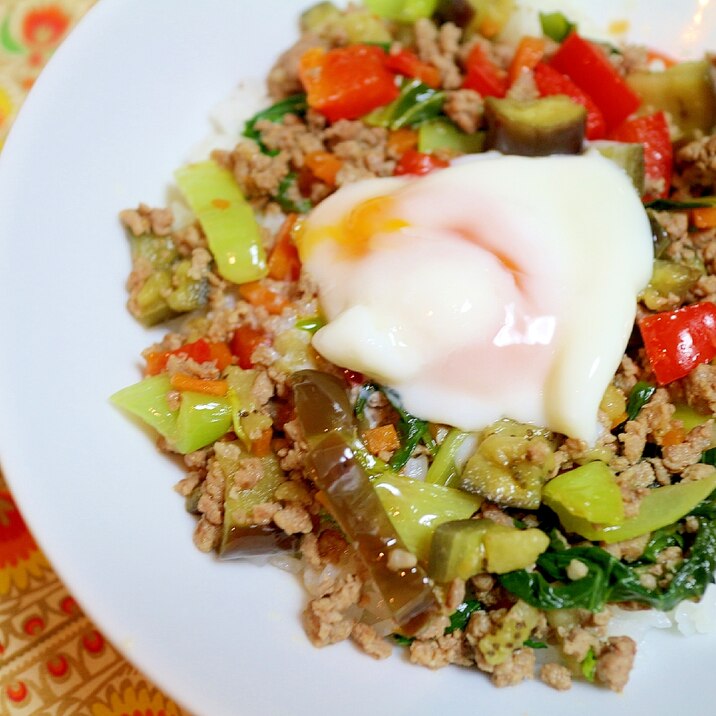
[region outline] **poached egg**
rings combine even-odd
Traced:
[[[633,326],[637,295],[651,277],[653,254],[650,224],[630,181],[621,169],[594,151],[580,156],[519,157],[488,154],[425,176],[371,179],[345,186],[323,201],[308,215],[297,238],[304,268],[317,284],[319,300],[328,323],[312,338],[315,349],[334,364],[360,372],[398,391],[406,410],[421,418],[473,431],[504,417],[536,425],[593,443],[597,436],[599,403],[619,364]]]

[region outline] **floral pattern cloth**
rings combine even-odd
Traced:
[[[128,663],[91,623],[65,588],[32,538],[0,473],[0,715],[9,716],[189,716]],[[0,0],[0,150],[21,103],[53,51],[95,0]]]

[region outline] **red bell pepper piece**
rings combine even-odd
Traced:
[[[253,363],[252,356],[255,350],[261,345],[270,345],[270,338],[263,330],[255,329],[248,325],[244,325],[238,327],[235,331],[231,340],[230,345],[232,353],[237,356],[239,366],[244,369],[249,369],[253,367]]]
[[[145,372],[148,375],[155,375],[165,370],[168,359],[172,355],[183,356],[193,360],[198,363],[203,363],[212,360],[210,344],[202,338],[194,342],[185,344],[172,351],[152,352],[146,355],[146,360],[147,364]]]
[[[463,83],[464,88],[472,89],[484,96],[504,97],[507,93],[508,85],[507,74],[492,62],[480,45],[475,45],[468,55],[465,65],[467,73]]]
[[[551,60],[551,65],[560,72],[570,77],[596,104],[604,116],[608,131],[617,127],[631,114],[639,108],[641,101],[637,94],[629,87],[605,54],[599,47],[579,36],[576,32],[572,32],[564,41]]]
[[[672,311],[658,313],[644,317],[639,321],[639,325],[648,357],[657,380],[661,386],[688,375],[698,364],[707,362],[716,357],[716,304],[709,302],[702,302]]]
[[[438,157],[432,154],[420,152],[414,149],[408,149],[402,156],[397,163],[393,174],[397,176],[404,175],[425,175],[436,169],[444,168],[449,166],[449,162]]]
[[[357,44],[328,51],[321,48],[312,48],[305,52],[299,61],[299,76],[306,90],[308,104],[332,122],[342,119],[356,119],[394,100],[400,94],[393,75],[385,66],[385,53],[380,47]]]
[[[592,99],[583,91],[568,77],[549,65],[540,62],[534,69],[535,80],[540,96],[565,95],[585,107],[587,111],[586,138],[590,140],[603,139],[606,135],[606,126],[603,114]]]
[[[397,74],[421,80],[423,83],[433,88],[438,88],[441,83],[441,77],[440,72],[437,67],[428,63],[422,61],[414,52],[405,49],[401,49],[396,52],[390,52],[385,59],[385,65],[388,70]]]
[[[669,193],[673,168],[673,147],[666,118],[663,112],[656,113],[627,120],[610,135],[610,139],[630,143],[642,143],[644,146],[645,174],[651,186],[661,186],[661,191],[645,196],[646,201],[659,197],[666,197]]]

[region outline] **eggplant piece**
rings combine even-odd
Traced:
[[[330,434],[339,433],[349,436],[355,432],[352,410],[346,391],[338,379],[324,372],[313,370],[303,370],[294,373],[291,380],[296,411],[302,426],[306,440],[310,447]]]
[[[655,72],[641,71],[630,74],[626,79],[627,83],[642,99],[642,109],[639,113],[650,113],[661,110],[669,114],[671,122],[678,127],[682,135],[679,139],[691,139],[701,133],[709,135],[716,124],[716,93],[709,63],[705,60],[679,63],[663,71]]]
[[[391,553],[395,550],[408,551],[391,522],[367,474],[358,462],[343,436],[334,432],[326,437],[310,451],[315,483],[322,492],[331,513],[365,565],[392,618],[404,634],[413,635],[438,608],[431,581],[421,565],[395,570],[389,567]]]
[[[451,22],[463,28],[468,35],[477,32],[488,38],[493,38],[501,32],[509,20],[515,8],[515,0],[441,0],[435,14],[436,19],[440,22]]]
[[[520,101],[507,98],[501,99],[489,97],[485,101],[485,115],[488,126],[485,148],[496,150],[505,154],[528,156],[546,156],[554,154],[580,154],[584,140],[587,114],[585,108],[563,95],[555,95],[534,100]]]
[[[358,448],[354,446],[356,429],[352,409],[343,385],[337,377],[317,371],[305,370],[293,374],[292,383],[296,413],[309,448],[309,463],[312,469],[314,483],[321,491],[329,511],[355,549],[371,577],[391,617],[404,634],[414,634],[438,608],[431,581],[421,565],[392,571],[388,566],[392,550],[409,551],[397,532],[357,454]]]
[[[259,458],[252,458],[242,450],[235,450],[236,444],[216,443],[215,454],[225,478],[224,513],[221,541],[219,547],[219,557],[224,560],[246,558],[277,553],[296,546],[296,540],[291,538],[276,527],[250,524],[249,515],[251,510],[258,505],[272,500],[275,490],[286,479],[274,454]],[[253,487],[244,489],[237,488],[234,483],[234,475],[242,466],[243,460],[260,460],[261,476]]]
[[[639,143],[627,143],[604,140],[592,142],[590,146],[606,158],[612,161],[625,171],[631,180],[634,187],[640,197],[644,194],[645,166],[644,159],[644,145]]]
[[[275,526],[269,525],[253,525],[241,526],[233,523],[223,534],[218,558],[224,561],[239,559],[249,559],[257,557],[266,557],[276,554],[295,551],[298,547],[298,537],[294,535],[289,535]]]

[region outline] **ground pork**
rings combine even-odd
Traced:
[[[459,89],[446,92],[446,98],[443,108],[445,113],[463,132],[470,133],[476,132],[482,123],[484,108],[484,101],[479,93],[470,89]]]
[[[365,178],[377,176],[391,176],[395,167],[395,160],[390,158],[388,150],[388,130],[382,127],[368,127],[360,121],[339,120],[325,130],[324,141],[328,149],[341,160],[342,165],[336,176],[336,184],[340,186]]]
[[[534,673],[536,657],[533,649],[529,648],[521,648],[512,653],[508,659],[502,663],[495,666],[491,676],[492,683],[497,687],[501,688],[516,685],[527,679],[534,679]]]
[[[688,404],[698,411],[704,414],[711,414],[716,413],[716,366],[709,364],[702,364],[697,367],[683,379],[682,384]]]
[[[625,517],[632,517],[638,514],[641,499],[648,493],[648,489],[655,481],[655,477],[654,470],[651,464],[645,461],[640,461],[617,474],[616,479],[622,494]]]
[[[338,580],[333,590],[330,594],[311,600],[304,611],[304,625],[307,634],[314,646],[323,646],[345,640],[350,637],[356,622],[355,617],[345,614],[349,609],[358,603],[361,591],[361,583],[355,575],[345,575]]]
[[[146,234],[153,234],[157,236],[168,236],[171,232],[174,219],[171,210],[164,208],[152,208],[145,204],[141,203],[137,209],[129,209],[121,211],[119,215],[121,221],[124,225],[135,236],[140,236]]]
[[[392,652],[392,648],[386,639],[380,636],[373,627],[359,622],[354,625],[351,632],[351,637],[363,652],[377,659],[383,659],[389,657]]]
[[[676,189],[684,189],[687,194],[695,195],[704,194],[712,194],[716,192],[716,135],[711,135],[692,141],[680,149],[675,156],[677,171],[675,182]]]
[[[273,122],[269,120],[259,121],[255,126],[261,136],[261,140],[266,147],[271,150],[285,152],[294,167],[299,168],[304,165],[304,156],[308,154],[325,150],[321,135],[300,118],[289,113],[284,117],[282,122]]]
[[[452,663],[467,665],[471,663],[469,658],[464,653],[462,633],[459,629],[449,634],[430,639],[417,639],[410,644],[409,658],[412,663],[422,665],[434,670],[444,667]]]
[[[619,636],[609,638],[606,646],[597,658],[596,675],[598,680],[612,690],[618,692],[622,691],[628,680],[633,664],[636,652],[636,643],[630,637]]]
[[[232,171],[243,192],[251,199],[261,199],[265,200],[276,195],[282,180],[289,174],[289,155],[283,151],[273,157],[263,153],[254,141],[241,141],[232,152],[218,151],[212,152],[212,158]]]
[[[535,79],[533,71],[525,68],[511,85],[507,94],[507,98],[519,101],[529,101],[538,99],[540,95]]]
[[[309,514],[304,507],[294,504],[289,504],[276,512],[273,518],[275,524],[281,529],[290,535],[302,533],[305,534],[312,530],[312,522]]]
[[[714,435],[713,426],[713,420],[691,430],[684,441],[676,445],[664,447],[662,451],[664,467],[678,474],[683,472],[686,468],[699,462],[704,451],[711,447]]]
[[[570,689],[572,685],[572,678],[570,670],[566,666],[556,663],[548,663],[543,665],[540,671],[540,677],[543,682],[555,689],[559,691],[565,691]]]
[[[431,20],[423,18],[417,21],[414,26],[417,49],[419,55],[422,60],[437,67],[440,72],[442,88],[449,90],[459,88],[462,83],[462,75],[457,60],[462,32],[456,25],[449,23],[442,25],[439,30]]]

